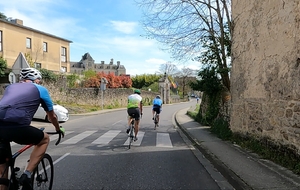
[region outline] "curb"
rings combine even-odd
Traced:
[[[175,113],[175,122],[178,127],[187,137],[193,144],[194,147],[201,152],[206,159],[215,167],[228,182],[234,189],[253,190],[249,185],[248,185],[237,175],[220,160],[212,153],[210,151],[203,147],[201,145],[193,136],[190,132],[189,132],[180,124],[179,123],[176,116],[180,110]],[[223,190],[225,188],[219,187]]]

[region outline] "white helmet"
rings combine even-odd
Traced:
[[[38,69],[32,68],[23,68],[20,72],[20,80],[31,80],[33,81],[37,79],[42,79],[42,77],[40,71],[36,70]]]

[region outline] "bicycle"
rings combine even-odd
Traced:
[[[155,112],[154,119],[154,125],[155,123],[154,130],[155,128],[155,131],[158,126],[158,121],[159,117],[158,119],[159,115],[158,116],[157,112]]]
[[[134,135],[135,126],[134,128],[135,118],[134,113],[131,117],[130,115],[131,119],[131,121],[129,133],[129,142],[128,146],[129,150],[131,147],[132,141],[133,143]]]
[[[26,145],[13,154],[12,153],[10,143],[9,141],[1,140],[0,138],[0,150],[1,154],[5,154],[7,157],[6,162],[6,166],[2,176],[0,178],[0,185],[4,185],[8,187],[8,190],[17,190],[22,186],[19,182],[18,172],[20,171],[20,167],[15,167],[15,162],[17,157],[30,148],[35,145]],[[37,166],[34,170],[31,177],[32,182],[31,186],[32,184],[33,189],[46,189],[51,190],[52,188],[53,183],[54,171],[53,161],[50,155],[46,153],[45,153],[43,157],[40,161]],[[58,145],[60,142],[62,133],[58,132],[47,132],[47,134],[57,134],[59,135],[58,139],[54,145]],[[8,179],[4,178],[3,177],[3,176],[7,171],[10,172],[8,176],[10,177]],[[42,131],[45,128],[41,128]]]

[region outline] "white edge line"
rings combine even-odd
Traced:
[[[66,157],[67,156],[71,154],[69,153],[67,153],[65,154],[53,162],[53,164],[56,164],[57,163]]]

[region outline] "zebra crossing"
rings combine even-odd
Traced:
[[[85,139],[92,138],[91,136],[95,137],[98,131],[94,130],[89,130],[91,131],[85,131],[78,134],[73,135],[74,131],[66,131],[65,137],[61,139],[60,145],[71,145],[76,144]],[[125,132],[124,131],[118,130],[109,130],[101,135],[99,132],[99,136],[94,139],[92,139],[90,143],[96,145],[107,145],[119,135],[123,135],[121,134]],[[173,148],[172,142],[169,133],[157,132],[156,135],[156,147]],[[135,147],[136,146],[141,146],[144,138],[145,136],[145,132],[140,130],[137,136],[138,140],[134,142]],[[50,137],[50,141],[54,141],[58,139],[58,135],[51,135]],[[124,138],[124,142],[121,144],[125,145],[129,145],[129,138]],[[16,145],[16,143],[12,142],[11,145],[12,146]]]

